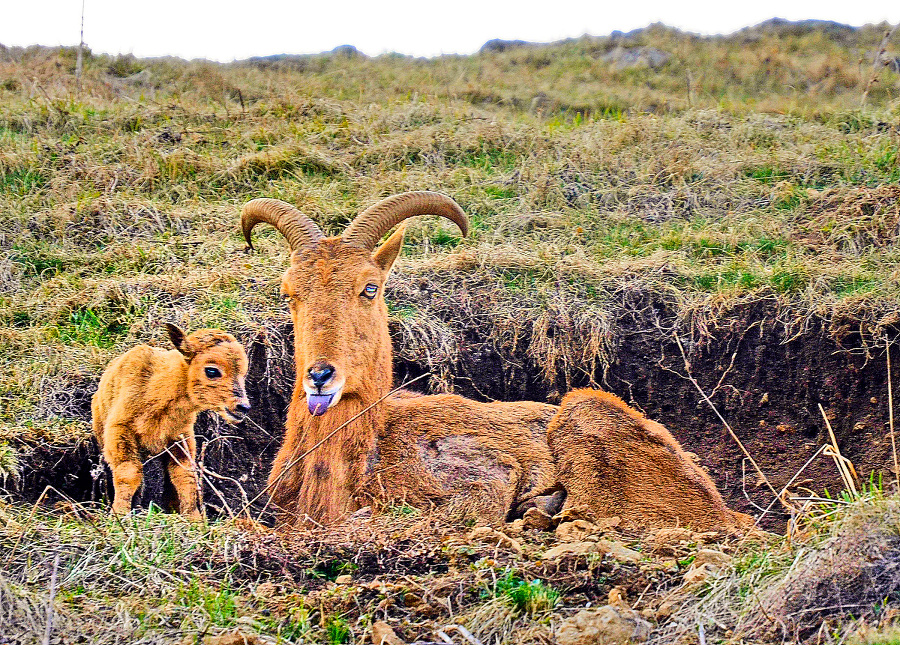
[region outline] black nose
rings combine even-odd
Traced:
[[[332,377],[335,371],[332,366],[325,364],[317,364],[310,368],[308,371],[309,376],[314,385],[318,388],[323,387]]]
[[[251,408],[252,407],[248,404],[247,404],[240,403],[236,405],[236,408],[240,413],[245,414],[249,412]]]

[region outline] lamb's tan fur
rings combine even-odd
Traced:
[[[281,511],[281,521],[300,524],[310,520],[329,525],[366,503],[404,502],[417,506],[443,505],[457,513],[492,522],[503,521],[533,503],[555,512],[566,488],[568,505],[590,506],[599,516],[619,515],[629,524],[645,527],[678,523],[699,528],[739,528],[746,520],[728,510],[709,478],[691,462],[681,459],[681,449],[662,426],[649,421],[637,422],[634,411],[620,401],[597,395],[607,405],[581,406],[568,399],[557,417],[557,407],[538,403],[482,403],[451,395],[424,396],[394,395],[382,400],[392,389],[392,352],[383,287],[404,240],[402,227],[374,252],[353,245],[344,237],[324,238],[310,221],[297,212],[292,224],[281,219],[292,207],[278,202],[276,216],[269,219],[295,242],[290,265],[282,281],[282,293],[289,300],[294,327],[297,380],[288,415],[286,434],[269,479],[271,500]],[[627,448],[605,465],[594,459],[593,451],[608,448],[616,440]],[[597,497],[592,481],[600,476],[603,487],[619,487],[618,494]],[[336,393],[323,413],[313,402],[326,391]],[[658,493],[668,490],[686,493],[687,503],[677,495],[663,495],[668,511],[662,510]],[[313,380],[326,367],[332,371],[324,387]],[[675,451],[672,459],[661,458],[660,451]],[[244,232],[249,237],[248,219],[246,207]],[[378,295],[368,299],[366,285]],[[547,425],[555,429],[548,444]]]
[[[113,512],[121,515],[130,511],[133,497],[142,482],[142,463],[147,456],[159,454],[166,467],[166,494],[165,505],[192,519],[200,519],[197,481],[195,473],[196,443],[193,429],[198,413],[205,410],[215,410],[228,422],[238,422],[249,407],[244,385],[248,364],[244,348],[228,333],[215,329],[202,329],[187,335],[174,325],[167,325],[170,337],[176,348],[168,351],[145,345],[137,346],[112,361],[100,379],[99,387],[92,400],[93,429],[103,456],[113,471],[114,493]]]

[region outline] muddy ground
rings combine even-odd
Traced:
[[[565,363],[542,363],[528,345],[535,337],[527,323],[514,338],[496,333],[506,314],[491,299],[451,290],[439,298],[394,289],[390,296],[416,306],[452,335],[453,352],[427,351],[410,345],[410,322],[394,321],[391,328],[396,351],[395,372],[397,384],[427,372],[444,376],[421,378],[411,388],[426,391],[446,389],[480,400],[531,400],[557,402],[566,388],[599,384],[665,425],[687,449],[697,454],[732,507],[755,515],[773,499],[722,424],[688,378],[675,332],[688,358],[690,370],[777,489],[784,485],[829,437],[818,404],[827,411],[842,453],[852,461],[861,475],[890,475],[891,447],[888,431],[887,374],[884,349],[872,349],[870,338],[852,321],[797,316],[773,299],[752,299],[711,317],[687,319],[665,303],[639,291],[625,295],[614,313],[608,360],[593,365]],[[233,512],[260,493],[280,440],[293,382],[291,324],[280,321],[243,340],[248,346],[251,366],[246,386],[253,406],[249,421],[232,427],[205,413],[197,425],[200,451],[205,467],[223,477],[210,479],[219,493],[206,486],[207,511],[214,516]],[[24,442],[22,478],[5,483],[8,494],[32,502],[49,486],[78,501],[101,500],[112,492],[109,474],[101,470],[95,441],[88,439],[64,445]],[[836,494],[842,486],[833,461],[820,455],[799,477],[792,490]],[[76,381],[62,408],[68,417],[89,421],[93,380]],[[577,345],[580,331],[566,312],[560,313],[541,329],[545,337]],[[161,495],[161,470],[150,462],[139,504],[144,506]],[[762,524],[771,530],[782,529],[787,517],[770,512]],[[251,503],[257,511],[263,510],[264,497]]]

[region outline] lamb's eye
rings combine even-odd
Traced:
[[[221,372],[218,368],[212,367],[206,367],[204,371],[207,378],[214,379],[219,378],[222,376]]]
[[[365,287],[361,295],[366,298],[370,300],[374,299],[376,295],[378,290],[378,286],[372,283],[368,283]]]

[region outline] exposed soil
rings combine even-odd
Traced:
[[[883,353],[863,352],[863,338],[848,325],[842,327],[814,318],[804,321],[803,332],[790,336],[789,314],[772,299],[758,299],[720,313],[713,322],[678,333],[693,374],[776,487],[781,488],[829,437],[817,404],[827,411],[842,453],[852,460],[861,476],[890,474],[891,446],[888,431],[886,365]],[[706,466],[730,505],[742,511],[759,514],[752,504],[767,507],[772,498],[723,426],[689,380],[675,336],[667,329],[676,328],[674,313],[646,294],[635,293],[617,313],[614,359],[606,366],[569,365],[549,380],[521,337],[505,343],[495,332],[498,314],[486,300],[481,311],[468,311],[465,320],[492,322],[462,326],[454,297],[430,301],[429,315],[438,318],[454,333],[458,351],[443,365],[428,364],[428,358],[413,360],[405,349],[402,325],[391,326],[399,358],[395,362],[396,383],[440,368],[450,383],[425,378],[412,386],[425,391],[450,385],[457,393],[479,399],[557,401],[565,388],[599,384],[664,424]],[[233,512],[260,492],[279,443],[293,382],[291,325],[283,325],[249,339],[250,371],[246,385],[253,405],[250,420],[235,428],[204,414],[198,423],[200,454],[207,469],[229,479],[212,479]],[[99,477],[97,446],[91,439],[60,446],[41,444],[26,450],[22,479],[6,484],[12,496],[33,502],[49,484],[77,501],[102,500],[112,491],[108,473]],[[791,488],[836,494],[842,486],[832,460],[819,456]],[[139,504],[161,499],[161,472],[150,463]],[[72,417],[89,420],[89,382],[67,411]],[[223,500],[206,485],[206,507],[213,516],[228,513]],[[769,513],[763,526],[779,530],[786,519],[778,513]],[[562,320],[559,329],[548,328],[547,334],[566,334]],[[466,308],[478,307],[476,299],[466,299]],[[264,498],[252,504],[261,511]]]

